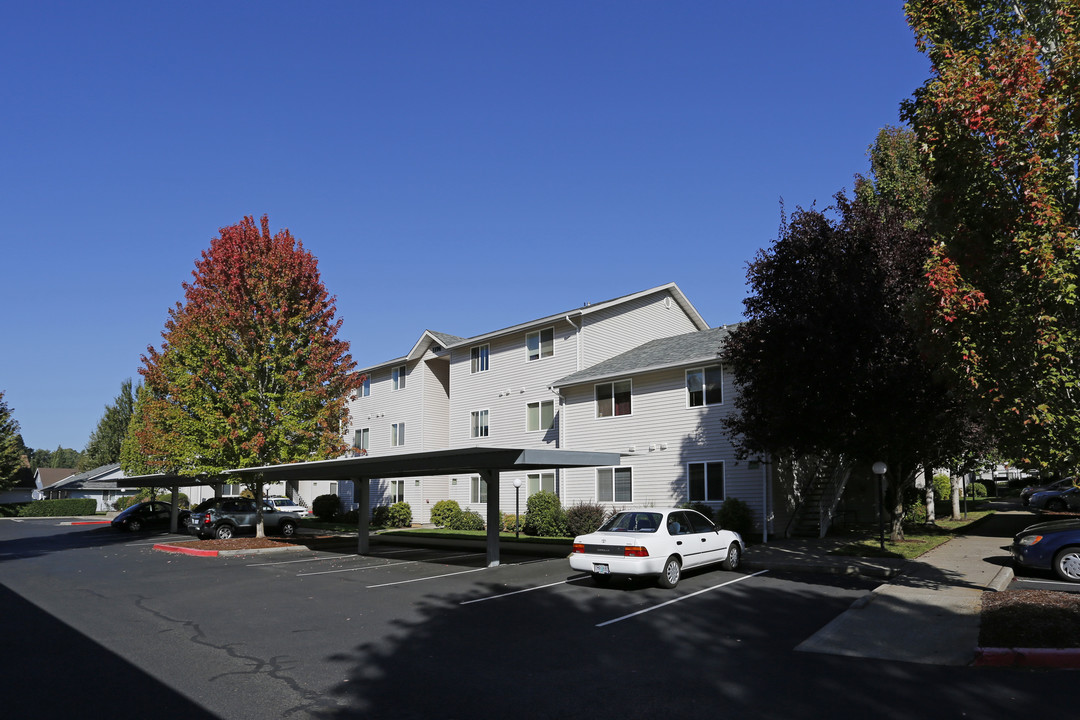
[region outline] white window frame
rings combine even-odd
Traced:
[[[404,446],[406,441],[405,422],[400,422],[391,424],[391,447],[399,447]]]
[[[490,414],[488,409],[483,409],[470,412],[470,434],[472,438],[490,437]]]
[[[726,498],[726,466],[724,461],[720,460],[714,461],[704,461],[687,463],[687,498],[689,502],[700,502],[704,503],[723,502]],[[692,497],[691,468],[695,466],[701,466],[704,476],[703,497],[699,498]],[[710,466],[719,466],[720,478],[719,477],[720,489],[719,497],[709,498],[710,474]]]
[[[366,455],[370,449],[370,428],[360,428],[355,431],[354,443],[354,447],[358,450],[361,455]]]
[[[604,419],[618,417],[625,417],[633,415],[633,388],[632,379],[620,380],[596,384],[594,388],[595,417]],[[628,393],[630,398],[630,411],[625,413],[617,413],[616,393],[615,389],[616,385],[629,385]],[[611,404],[611,409],[609,414],[602,414],[601,403],[599,396],[601,387],[607,387],[611,389],[611,394],[609,399]]]
[[[557,473],[553,471],[543,471],[541,472],[527,473],[526,478],[526,498],[538,492],[545,489],[546,480],[550,478],[550,491],[558,495],[558,480]]]
[[[471,360],[471,373],[474,374],[488,371],[490,363],[490,344],[484,344],[472,347],[470,352]]]
[[[370,396],[370,377],[366,376],[360,386],[357,390],[357,398]]]
[[[479,476],[472,476],[470,479],[470,504],[487,504],[487,484],[485,480]]]
[[[685,393],[686,407],[690,408],[722,405],[724,401],[724,391],[723,387],[724,379],[723,365],[711,365],[686,370],[685,375]],[[711,370],[718,370],[720,373],[720,381],[718,387],[720,395],[720,399],[709,403],[706,382],[707,373]],[[702,404],[692,404],[692,392],[690,386],[690,380],[691,374],[700,373],[702,386]]]
[[[407,365],[400,365],[391,369],[392,389],[394,391],[402,390],[406,388],[407,369]]]
[[[527,403],[526,432],[547,432],[554,429],[556,420],[557,410],[554,400],[540,400]],[[545,427],[543,421],[543,409],[546,404],[550,404],[552,409],[550,426]],[[537,423],[537,427],[532,427],[530,410],[535,405],[537,409],[536,417]]]
[[[595,475],[596,498],[598,503],[633,503],[633,468],[628,466],[616,466],[604,468],[596,468]],[[616,491],[616,481],[621,474],[629,477],[629,497],[618,498]],[[608,492],[602,492],[603,485],[607,485]]]
[[[526,334],[526,357],[529,362],[537,361],[554,356],[554,326],[530,332]],[[550,339],[545,353],[544,335],[550,335]],[[535,337],[535,355],[532,347],[533,341]]]

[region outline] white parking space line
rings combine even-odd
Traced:
[[[1050,580],[1022,577],[1018,577],[1014,580],[1026,584],[1039,584],[1069,587],[1075,587],[1070,583],[1062,581]]]
[[[370,565],[365,566],[307,573],[298,573],[296,577],[339,573],[398,566],[417,564],[423,562],[434,562],[465,557],[470,557],[483,556],[485,553],[470,553],[426,560],[418,560]]]
[[[696,596],[720,588],[749,579],[768,572],[768,570],[763,570],[752,574],[740,577],[733,580],[692,593],[624,616],[598,624],[594,627],[603,627],[635,617]]]
[[[282,565],[340,559],[353,557],[372,558],[380,558],[384,555],[424,552],[426,549],[405,549],[407,550],[392,551],[384,552],[377,556],[373,555],[366,556],[334,554],[312,558],[295,560],[254,563],[246,565],[250,567]]]
[[[523,589],[486,597],[461,602],[460,605],[464,605],[502,598],[533,591],[553,587],[589,577],[587,574],[577,576],[561,581]]]
[[[481,567],[467,570],[433,576],[428,576],[406,580],[386,583],[375,585],[367,586],[368,589],[378,588],[418,582],[477,572],[496,568]]]

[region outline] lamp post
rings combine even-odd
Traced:
[[[515,489],[515,536],[518,540],[520,536],[520,489],[522,482],[520,478],[516,478],[513,482]]]
[[[884,476],[887,471],[887,466],[885,462],[880,461],[873,463],[872,470],[878,477],[878,518],[880,547],[883,552],[885,551],[884,526],[883,517],[884,493]]]

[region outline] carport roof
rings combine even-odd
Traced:
[[[442,475],[488,471],[535,470],[580,467],[611,466],[620,465],[620,453],[542,449],[499,448],[475,447],[373,457],[368,456],[228,470],[226,476],[243,476],[261,475],[268,480],[286,477],[291,480],[347,480],[355,478],[389,478],[428,475]]]

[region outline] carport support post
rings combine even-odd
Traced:
[[[174,533],[178,532],[178,516],[179,512],[178,503],[178,485],[172,485],[171,489],[170,532]]]
[[[499,503],[499,472],[495,470],[484,470],[480,472],[481,479],[486,483],[487,491],[487,567],[494,567],[500,564],[499,550],[499,536],[501,525],[501,515]]]
[[[368,554],[370,546],[369,536],[370,516],[370,479],[365,477],[352,479],[354,490],[354,498],[358,504],[358,545],[357,554],[362,555]]]

